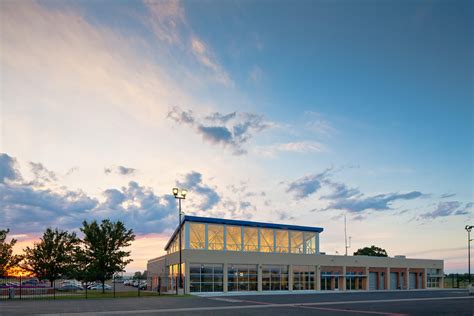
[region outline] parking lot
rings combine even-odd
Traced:
[[[104,299],[43,301],[5,301],[0,303],[0,315],[123,315],[127,314],[136,315],[166,314],[177,315],[250,315],[287,315],[293,313],[300,315],[448,315],[474,315],[474,296],[468,296],[467,290],[437,290],[435,291],[332,293],[260,295],[206,297],[189,296],[181,297],[166,296],[142,298]]]

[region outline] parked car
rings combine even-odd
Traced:
[[[147,289],[147,283],[146,281],[142,281],[141,283],[140,281],[139,289],[143,290]]]
[[[131,284],[131,280],[125,280],[124,282],[123,280],[123,285],[128,286],[132,285]]]
[[[93,290],[100,290],[101,292],[102,288],[102,284],[98,283],[88,289]],[[104,284],[104,290],[112,290],[112,287],[110,285],[106,284]]]
[[[57,290],[62,291],[69,291],[84,290],[84,288],[82,286],[74,284],[64,284],[57,288]]]
[[[38,279],[37,278],[33,278],[31,279],[27,279],[29,280],[22,281],[22,286],[36,286],[40,283]]]

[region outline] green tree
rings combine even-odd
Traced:
[[[22,259],[22,255],[13,255],[13,246],[16,244],[17,240],[12,238],[10,242],[6,242],[6,239],[9,232],[9,228],[5,230],[0,230],[0,276],[6,276],[9,270],[14,267],[18,265],[18,264]]]
[[[95,220],[90,223],[84,221],[81,230],[84,234],[83,247],[84,259],[87,264],[87,275],[94,278],[102,283],[102,292],[104,292],[104,285],[106,280],[112,278],[115,273],[123,272],[126,265],[134,260],[127,259],[130,255],[130,251],[124,251],[123,248],[130,246],[135,237],[133,230],[127,230],[121,221],[113,222],[109,220],[103,220],[100,225]]]
[[[134,273],[133,279],[141,279],[142,277],[142,275],[140,271],[138,271]]]
[[[23,268],[33,273],[40,279],[48,279],[51,283],[51,287],[54,281],[62,276],[70,274],[75,264],[75,253],[79,250],[80,240],[75,233],[70,233],[56,229],[47,228],[39,242],[34,244],[33,248],[27,247],[25,250],[25,258]]]
[[[388,256],[386,250],[376,246],[372,245],[371,247],[366,247],[358,249],[355,253],[354,251],[354,256],[361,255],[369,256],[386,257]]]

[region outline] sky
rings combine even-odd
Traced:
[[[329,254],[344,254],[344,215],[352,242],[349,252],[374,244],[387,250],[388,254],[419,258],[445,259],[445,272],[467,271],[466,224],[474,225],[474,5],[472,1],[249,1],[5,1],[0,3],[0,228],[10,228],[10,237],[18,238],[17,252],[38,239],[48,226],[78,232],[83,220],[120,219],[138,235],[131,248],[134,261],[126,271],[145,270],[147,260],[164,254],[163,248],[177,224],[177,206],[170,190],[176,186],[190,190],[182,206],[185,214],[322,227],[321,250]]]

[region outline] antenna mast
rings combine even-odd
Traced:
[[[345,256],[347,256],[348,252],[348,248],[352,247],[351,246],[351,236],[349,236],[349,244],[348,246],[347,239],[347,229],[346,214],[344,214],[344,227],[345,243]]]

